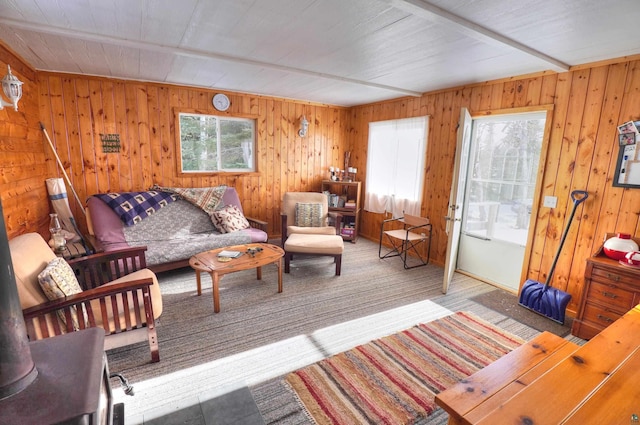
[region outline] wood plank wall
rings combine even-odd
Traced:
[[[7,46],[0,44],[0,78],[7,74],[7,65],[11,66],[12,73],[23,83],[23,97],[19,100],[17,113],[12,107],[6,107],[0,111],[0,195],[2,202],[6,230],[9,238],[27,232],[37,231],[48,238],[49,206],[45,179],[52,176],[53,170],[49,161],[45,161],[45,148],[39,123],[37,72],[10,50]]]
[[[239,93],[229,93],[232,104],[229,114],[255,115],[258,120],[258,173],[247,175],[224,174],[207,177],[180,177],[176,171],[173,114],[174,106],[214,112],[211,104],[212,90],[52,73],[37,73],[0,44],[0,67],[10,63],[15,73],[25,84],[19,112],[0,110],[0,188],[9,237],[35,230],[46,236],[49,210],[44,179],[62,176],[37,124],[43,121],[81,200],[96,192],[136,190],[159,184],[167,186],[208,186],[226,183],[237,188],[247,214],[270,222],[270,236],[280,235],[279,212],[282,193],[292,190],[318,190],[329,166],[343,165],[344,151],[351,151],[351,165],[358,168],[359,179],[365,181],[368,122],[429,114],[430,124],[422,215],[430,217],[434,225],[432,261],[443,265],[446,248],[444,224],[453,167],[457,120],[461,105],[475,112],[538,105],[553,105],[553,121],[540,198],[549,195],[558,197],[558,208],[535,210],[534,236],[527,277],[544,282],[572,206],[569,196],[573,189],[588,189],[590,196],[576,216],[555,273],[554,286],[573,294],[568,314],[575,312],[581,288],[586,258],[596,250],[606,232],[628,232],[640,238],[640,190],[616,188],[611,185],[618,149],[615,126],[626,121],[640,119],[640,57],[626,58],[578,68],[563,74],[550,73],[502,80],[428,93],[419,98],[404,98],[349,109]],[[377,241],[382,214],[362,213],[361,236]],[[102,154],[99,133],[120,133],[123,150],[118,154]],[[301,140],[297,135],[299,118],[304,113],[310,122],[309,136]],[[82,227],[82,214],[70,194],[70,204]]]
[[[617,125],[627,121],[640,119],[640,57],[635,57],[591,66],[577,67],[569,72],[558,74],[553,73],[503,80],[426,94],[419,98],[408,98],[351,108],[349,148],[363,180],[365,175],[368,129],[368,122],[426,115],[430,115],[425,187],[423,195],[422,214],[431,218],[434,227],[432,257],[435,263],[444,264],[446,248],[445,220],[451,184],[456,142],[456,128],[461,106],[468,107],[473,114],[490,110],[553,104],[553,118],[540,199],[547,195],[559,198],[555,209],[541,208],[536,211],[533,243],[527,277],[544,283],[573,204],[570,199],[570,192],[577,189],[589,191],[589,199],[579,207],[554,274],[553,286],[574,295],[567,311],[576,312],[583,280],[585,261],[600,245],[606,232],[624,232],[640,237],[640,189],[625,189],[612,186],[618,150]],[[360,235],[376,241],[383,215],[363,212]]]
[[[348,113],[344,108],[225,91],[231,101],[231,108],[225,113],[217,112],[210,102],[217,91],[158,84],[41,72],[38,79],[42,119],[82,202],[94,193],[145,190],[156,184],[171,187],[204,187],[225,184],[237,188],[246,215],[269,222],[269,235],[280,235],[280,204],[283,194],[288,191],[319,191],[322,178],[328,176],[328,167],[342,159]],[[194,109],[204,113],[234,116],[253,116],[257,118],[257,172],[249,174],[223,173],[205,176],[181,176],[177,171],[174,115],[174,108]],[[104,133],[119,133],[122,147],[120,153],[103,153],[100,136]],[[310,123],[307,137],[298,137],[300,117],[304,114]],[[71,201],[76,219],[82,217],[76,202]]]

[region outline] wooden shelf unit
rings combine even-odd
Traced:
[[[356,243],[358,236],[361,207],[361,182],[357,181],[350,182],[346,181],[341,181],[323,180],[321,191],[336,195],[344,200],[350,201],[354,201],[354,207],[332,206],[330,199],[329,204],[329,212],[339,212],[342,216],[342,222],[340,228],[341,234],[344,240]]]
[[[601,247],[592,257],[588,258],[585,273],[585,281],[577,314],[572,326],[572,334],[583,339],[590,339],[606,328],[622,316],[631,308],[640,302],[640,268],[624,265],[606,256]],[[640,243],[639,239],[634,238],[635,241]]]

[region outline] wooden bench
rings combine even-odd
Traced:
[[[438,394],[435,399],[436,403],[450,414],[448,425],[473,424],[497,408],[521,389],[552,368],[560,361],[568,356],[579,348],[579,346],[549,332],[544,332],[535,338],[509,353],[452,387]]]

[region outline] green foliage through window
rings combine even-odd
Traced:
[[[180,151],[182,168],[181,172],[207,172],[230,171],[242,171],[246,172],[255,171],[254,157],[255,145],[255,120],[246,118],[224,117],[191,113],[179,113]]]

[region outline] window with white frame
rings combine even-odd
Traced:
[[[420,215],[423,188],[428,126],[428,116],[369,123],[369,134],[367,158],[366,187],[364,210],[378,213],[391,212],[394,217],[401,217],[404,212],[413,215]]]
[[[177,118],[178,149],[180,161],[179,168],[182,173],[240,172],[248,172],[255,171],[255,119],[211,115],[195,113],[179,112]]]

